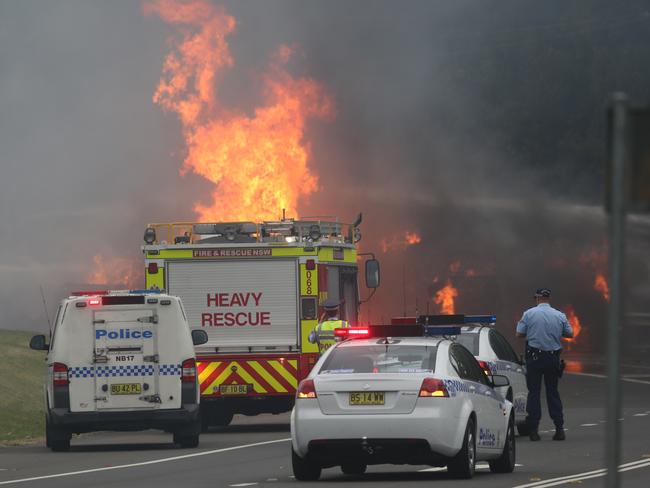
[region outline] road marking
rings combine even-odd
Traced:
[[[129,464],[82,470],[48,475],[4,481],[0,481],[0,485],[6,485],[40,480],[64,477],[92,473],[150,465],[174,461],[203,456],[225,452],[266,445],[277,443],[290,441],[292,438],[284,438],[275,440],[267,441],[236,446],[207,451],[152,460]]]
[[[445,467],[433,467],[431,468],[427,468],[419,470],[417,471],[420,472],[436,472],[445,471],[448,469]],[[489,464],[487,463],[477,463],[475,466],[476,469],[480,469],[481,470],[485,469],[489,469]],[[522,467],[525,465],[516,463],[514,467]]]
[[[255,482],[250,482],[248,483],[244,483],[234,484],[228,485],[231,487],[243,487],[256,485],[259,483]]]
[[[605,379],[608,377],[606,375],[590,373],[567,372],[567,374],[590,377]],[[619,379],[622,381],[625,381],[633,383],[644,384],[650,385],[650,381],[646,381],[637,379],[629,378],[623,376]]]
[[[584,423],[586,424],[581,424],[580,427],[587,427],[596,426],[599,424],[591,423]]]
[[[521,485],[518,485],[512,488],[546,488],[568,483],[572,483],[580,481],[604,476],[607,474],[607,470],[603,468],[600,469],[561,477],[538,481]],[[619,467],[619,472],[623,472],[646,467],[650,467],[650,459],[642,459],[621,465]]]
[[[638,413],[633,415],[636,417],[643,417],[648,415],[648,413]]]

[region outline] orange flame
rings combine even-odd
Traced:
[[[445,286],[441,289],[436,292],[433,300],[435,304],[440,305],[440,312],[443,314],[455,314],[455,299],[458,295],[458,290],[453,285],[449,279],[448,279]]]
[[[404,250],[410,246],[420,244],[422,240],[420,235],[415,232],[406,231],[403,235],[395,235],[389,239],[384,238],[380,241],[380,245],[383,253],[398,249]]]
[[[580,320],[575,311],[572,305],[568,305],[565,307],[566,311],[566,315],[569,322],[572,327],[573,331],[573,338],[564,338],[565,341],[570,342],[575,342],[577,338],[580,334],[582,329],[582,325]]]
[[[93,270],[85,278],[89,284],[104,285],[118,285],[127,288],[136,288],[142,274],[142,270],[130,259],[118,257],[109,258],[105,258],[100,254],[93,256]]]
[[[311,148],[304,142],[306,121],[311,118],[331,119],[334,113],[334,106],[320,84],[309,78],[295,78],[284,69],[294,51],[288,46],[280,46],[272,57],[270,64],[263,76],[263,104],[255,109],[250,116],[224,106],[217,97],[217,88],[227,69],[235,64],[226,39],[235,30],[236,20],[223,9],[204,0],[185,2],[178,0],[155,0],[144,4],[144,14],[156,14],[168,23],[178,25],[183,38],[172,40],[172,50],[164,61],[163,75],[152,100],[165,110],[176,113],[181,122],[188,151],[180,174],[192,171],[214,183],[211,205],[195,204],[194,209],[202,221],[235,220],[277,219],[282,208],[290,215],[297,215],[298,199],[317,190],[317,178],[307,166]]]
[[[604,299],[609,302],[610,298],[609,286],[607,281],[605,277],[602,273],[596,275],[594,283],[594,289],[599,292],[600,292],[603,298]]]

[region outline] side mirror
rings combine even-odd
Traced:
[[[191,331],[192,341],[195,346],[204,344],[208,341],[208,337],[207,333],[203,330],[197,329],[195,329]]]
[[[379,261],[375,259],[370,259],[365,262],[365,279],[367,288],[374,289],[379,287],[380,281],[380,270]]]
[[[46,342],[46,336],[41,334],[40,335],[36,335],[31,338],[29,345],[30,349],[41,351],[49,351],[49,346]]]
[[[509,378],[503,375],[493,375],[492,378],[492,386],[495,387],[502,387],[509,386],[510,384]]]

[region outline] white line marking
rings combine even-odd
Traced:
[[[259,483],[255,482],[251,482],[247,483],[243,483],[235,484],[228,485],[231,487],[244,487],[249,486],[256,485]]]
[[[417,471],[420,472],[438,472],[445,471],[448,469],[445,467],[430,467],[432,468],[427,468],[419,470]],[[481,462],[483,463],[477,463],[475,467],[477,469],[489,469],[489,464],[487,463]],[[516,462],[515,467],[522,467],[525,465],[517,463]]]
[[[591,423],[584,423],[586,424],[581,424],[580,427],[587,427],[596,426],[599,424]]]
[[[567,372],[567,374],[590,377],[605,379],[608,377],[606,375],[590,373]],[[650,385],[650,381],[638,380],[639,379],[628,378],[623,375],[620,379],[621,381],[625,381],[633,383],[644,384]]]
[[[545,488],[587,479],[605,476],[607,471],[606,469],[602,468],[597,470],[545,480],[535,482],[516,486],[512,488]],[[650,466],[650,460],[646,459],[643,459],[620,465],[619,468],[619,472],[642,468]]]
[[[106,471],[144,466],[162,463],[225,452],[266,445],[283,442],[290,441],[290,438],[285,438],[274,440],[261,442],[230,447],[171,457],[151,460],[137,463],[89,469],[35,477],[1,481],[0,485],[6,485],[18,483],[47,479],[78,475]]]
[[[636,417],[643,417],[648,415],[648,413],[638,413],[633,415]]]

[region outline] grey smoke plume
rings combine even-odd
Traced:
[[[595,269],[579,260],[584,253],[604,251],[605,219],[601,210],[605,140],[604,112],[610,92],[624,90],[638,103],[649,102],[650,18],[646,2],[628,1],[622,7],[603,0],[585,3],[500,1],[411,2],[369,1],[260,1],[224,3],[238,21],[237,32],[228,40],[237,63],[224,80],[224,97],[246,110],[257,103],[256,77],[278,44],[297,44],[301,53],[290,68],[321,81],[334,96],[339,114],[333,123],[314,122],[307,133],[322,190],[301,204],[305,214],[337,214],[349,220],[359,211],[365,212],[363,250],[376,252],[382,260],[383,285],[374,300],[363,307],[366,317],[377,319],[403,314],[405,290],[407,312],[424,311],[434,289],[433,278],[451,278],[460,290],[458,307],[471,312],[498,312],[508,329],[539,285],[554,288],[559,305],[571,303],[593,330],[601,327],[605,304],[592,288]],[[0,305],[4,313],[0,327],[43,330],[45,322],[40,304],[39,284],[44,285],[50,306],[66,291],[66,283],[82,283],[91,272],[95,254],[140,260],[141,233],[147,221],[189,220],[197,195],[208,200],[211,187],[195,175],[178,176],[184,148],[178,121],[151,103],[172,29],[157,19],[144,17],[134,2],[1,2],[0,8]],[[379,241],[407,231],[419,232],[422,243],[383,255]],[[647,283],[649,266],[642,252],[636,252],[634,284]],[[475,280],[448,270],[455,260],[480,273]],[[635,239],[644,244],[648,235],[640,231]]]

